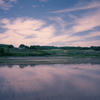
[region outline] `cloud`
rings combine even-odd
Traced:
[[[96,41],[96,38],[100,36],[100,30],[98,30],[94,27],[99,27],[100,25],[100,13],[99,15],[100,10],[98,9],[97,11],[89,12],[81,15],[80,17],[72,15],[67,16],[66,21],[64,17],[48,17],[49,21],[48,21],[37,19],[25,17],[15,18],[10,18],[12,19],[5,18],[0,20],[0,28],[2,28],[7,31],[1,33],[0,36],[0,43],[5,44],[12,44],[15,46],[19,46],[20,44],[33,45],[50,45],[63,46],[67,45],[68,46],[98,46],[100,45],[100,41],[97,39]],[[69,18],[73,18],[72,22],[70,22],[68,23]],[[83,35],[81,35],[81,32],[85,34]],[[50,20],[50,24],[48,24],[49,22]],[[77,34],[78,32],[78,36]]]
[[[100,31],[91,32],[86,34],[87,35],[81,36],[73,36],[74,33],[72,34],[71,35],[69,30],[68,33],[66,29],[62,31],[58,30],[56,26],[57,25],[52,24],[51,25],[47,25],[47,23],[45,21],[37,19],[24,17],[20,17],[22,18],[11,19],[7,19],[5,18],[0,21],[0,27],[6,29],[6,31],[4,33],[0,34],[0,43],[5,44],[13,44],[13,45],[18,47],[20,44],[33,45],[52,45],[54,44],[60,46],[68,45],[69,46],[93,46],[91,45],[99,46],[100,41],[98,40],[88,40],[88,38],[93,38],[99,36],[100,36]],[[61,23],[65,23],[62,18],[58,18],[57,20],[59,20],[58,23],[59,23],[60,20]],[[60,31],[61,33],[62,34],[56,35],[55,35]],[[71,27],[70,30],[73,30],[73,27]],[[66,34],[62,33],[63,32],[67,33]],[[66,26],[62,27],[62,28],[66,28],[64,27]],[[56,24],[58,25],[61,26],[59,25],[61,24]]]
[[[16,0],[8,0],[8,2],[3,1],[5,0],[0,0],[0,8],[4,10],[8,10],[12,7],[13,7],[12,3],[16,3],[18,1]]]
[[[69,12],[81,10],[88,10],[86,9],[96,8],[100,7],[100,2],[92,2],[86,5],[80,5],[79,7],[79,5],[73,8],[65,9],[63,10],[53,11],[49,13],[60,13]]]
[[[34,6],[31,6],[35,8],[39,6],[37,5],[33,5]]]
[[[100,46],[100,40],[96,41],[96,40],[92,41],[80,41],[74,42],[71,44],[70,45],[70,46],[74,46],[72,45],[77,46],[87,47],[94,46]]]
[[[36,37],[34,39],[32,43],[32,44],[36,44],[35,45],[37,44],[42,45],[48,45],[53,41],[51,41],[54,35],[54,34],[56,31],[53,25],[52,25],[45,27],[41,29],[37,32],[35,34]]]
[[[15,2],[16,4],[17,0],[10,0],[10,2]]]
[[[48,0],[40,0],[38,1],[45,2],[50,1]]]
[[[0,22],[3,24],[5,24],[0,27],[12,30],[24,30],[25,28],[25,30],[29,29],[33,30],[41,28],[41,25],[42,27],[45,23],[45,22],[41,20],[37,20],[32,18],[22,17],[23,18],[10,19],[6,19],[6,18],[1,20]],[[16,26],[16,27],[15,28],[15,26]]]
[[[57,23],[59,23],[60,26],[63,30],[67,24],[61,17],[48,17],[49,20],[54,21]]]
[[[66,45],[69,44],[71,45],[69,46],[74,46],[72,45],[77,46],[99,46],[100,44],[100,40],[96,40],[95,37],[99,37],[100,35],[100,31],[95,31],[97,32],[92,32],[85,34],[87,35],[81,36],[70,36],[67,38],[66,39]]]
[[[91,13],[87,13],[83,15],[81,15],[83,16],[79,18],[74,16],[74,21],[70,23],[69,24],[66,20],[65,22],[61,17],[49,17],[49,19],[56,22],[56,26],[59,27],[60,25],[60,32],[63,32],[63,34],[68,34],[69,36],[69,37],[76,33],[83,32],[90,30],[92,31],[94,28],[100,26],[100,14],[99,13],[100,11],[99,10]],[[96,33],[100,34],[98,30],[97,32],[93,32],[90,34],[91,33],[87,33],[87,37],[92,36],[94,36],[98,34]]]
[[[57,42],[55,43],[59,42],[58,39],[59,41],[60,39],[60,44],[61,42],[67,45],[74,46],[72,45],[79,46],[89,46],[96,45],[96,46],[100,45],[100,43],[97,39],[96,41],[96,37],[100,36],[100,31],[96,30],[94,32],[94,28],[97,27],[99,27],[100,25],[100,13],[99,15],[100,10],[98,8],[98,10],[91,12],[90,12],[83,14],[79,17],[78,17],[71,15],[71,18],[75,19],[70,23],[69,23],[61,18],[62,17],[56,17],[52,18],[52,17],[48,19],[55,21],[56,22],[56,26],[58,26],[56,27],[63,26],[59,28],[61,29],[57,29],[60,30],[61,34],[60,35],[55,37],[50,40],[53,42]],[[81,32],[84,32],[84,35],[81,35]],[[78,32],[78,36],[74,34],[77,34]],[[62,30],[63,28],[63,32]],[[90,31],[92,32],[89,32]],[[87,41],[89,42],[86,42]]]
[[[42,20],[31,18],[27,18],[21,17],[23,18],[10,19],[6,19],[6,18],[1,20],[0,22],[0,24],[1,22],[0,27],[6,29],[6,31],[4,33],[0,34],[0,43],[8,44],[12,44],[16,46],[18,46],[22,43],[28,45],[34,44],[34,45],[38,44],[41,45],[45,45],[49,43],[50,41],[47,40],[53,37],[51,36],[55,35],[54,34],[56,30],[55,29],[53,25],[49,25],[44,27],[45,24],[46,26],[46,22]],[[31,38],[29,37],[30,35],[31,37]]]
[[[85,31],[90,30],[98,26],[100,26],[100,12],[99,14],[100,10],[90,13],[88,13],[84,15],[80,18],[75,19],[75,23],[73,24],[75,24],[72,29],[73,31],[73,33],[81,32]]]
[[[96,37],[100,36],[100,31],[95,31],[97,32],[92,32],[88,34],[86,36],[82,36],[85,38],[89,38]]]

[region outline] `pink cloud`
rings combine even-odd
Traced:
[[[61,10],[49,12],[52,13],[61,13],[74,11],[83,10],[94,8],[96,8],[100,7],[100,2],[92,2],[87,5],[83,5],[79,6],[79,5],[72,8]]]
[[[18,1],[16,0],[10,0],[7,2],[3,1],[5,0],[0,0],[0,8],[4,10],[9,10],[12,6],[13,8],[12,2],[16,3]]]

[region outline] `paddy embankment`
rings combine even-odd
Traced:
[[[96,64],[100,63],[100,57],[73,57],[59,56],[49,57],[45,57],[41,56],[43,57],[0,57],[0,65],[12,64],[16,65],[14,64],[65,64],[80,63],[88,63],[94,64],[98,63]]]

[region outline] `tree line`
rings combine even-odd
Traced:
[[[66,46],[62,47],[52,46],[43,46],[35,45],[27,46],[23,44],[19,45],[20,50],[21,49],[25,49],[36,50],[46,50],[57,49],[70,50],[70,49],[73,50],[71,49],[78,50],[91,50],[100,51],[100,46],[95,46],[87,47],[83,47],[77,46],[79,47],[71,46]]]
[[[57,49],[69,50],[69,49],[73,50],[72,49],[76,50],[74,49],[79,50],[93,50],[100,51],[100,46],[95,46],[87,47],[83,47],[77,46],[79,47],[71,46],[66,46],[62,47],[52,46],[44,46],[34,45],[30,46],[30,47],[23,44],[22,43],[19,47],[19,48],[26,49],[40,50],[44,50]]]
[[[47,55],[51,55],[51,53],[49,53],[45,50],[89,50],[100,51],[100,46],[95,46],[87,47],[83,47],[77,46],[79,47],[71,46],[65,46],[61,47],[53,46],[47,46],[33,45],[29,46],[22,44],[18,45],[20,46],[18,47],[17,48],[12,45],[2,44],[0,44],[0,56],[20,56],[18,55],[23,56],[23,55],[26,56],[38,56],[36,55],[40,56],[41,55],[42,56]],[[38,54],[37,52],[38,50]],[[53,53],[55,53],[54,51]],[[32,53],[33,52],[35,53]]]

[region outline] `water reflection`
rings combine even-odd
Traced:
[[[88,64],[53,64],[51,65],[12,65],[0,66],[0,100],[42,100],[100,100],[100,65],[98,64],[92,64],[94,65]]]

